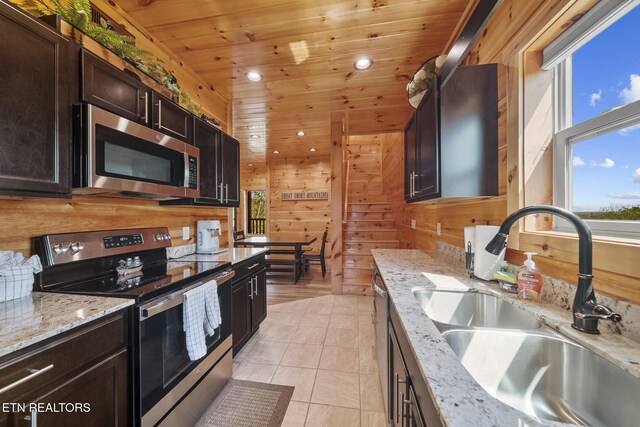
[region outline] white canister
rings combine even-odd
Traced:
[[[487,245],[499,231],[499,226],[476,226],[475,241],[474,271],[474,275],[479,278],[485,280],[493,280],[494,273],[499,270],[501,262],[504,258],[505,254],[504,248],[499,255],[493,255],[484,249]]]

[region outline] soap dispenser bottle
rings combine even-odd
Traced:
[[[541,290],[543,283],[543,276],[536,268],[535,262],[532,260],[532,256],[538,254],[533,252],[526,252],[527,259],[517,273],[518,297],[520,299],[532,301],[536,301],[540,299],[541,295]]]

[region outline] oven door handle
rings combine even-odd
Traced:
[[[176,292],[159,302],[145,305],[140,308],[140,319],[143,321],[184,303],[184,294],[189,291],[203,285],[206,281],[215,280],[219,286],[220,285],[232,279],[235,275],[235,271],[229,270],[205,280],[200,281],[193,285]]]

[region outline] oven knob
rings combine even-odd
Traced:
[[[55,254],[60,255],[65,253],[68,252],[69,248],[67,245],[61,244],[57,244],[52,247],[52,248]]]
[[[170,234],[169,235],[168,233],[164,235],[164,239],[166,240],[170,240],[171,239]]]
[[[159,235],[154,235],[154,239],[155,241],[159,241],[162,240],[162,235],[161,235],[157,234]]]
[[[69,248],[73,254],[75,254],[83,250],[84,248],[84,244],[81,242],[73,242],[69,247]]]

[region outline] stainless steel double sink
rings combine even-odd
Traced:
[[[434,323],[455,354],[478,384],[494,397],[508,405],[540,420],[549,420],[581,425],[635,427],[640,424],[640,380],[587,349],[577,344],[543,324],[536,317],[498,297],[478,292],[433,291],[420,289],[412,291],[423,310]]]

